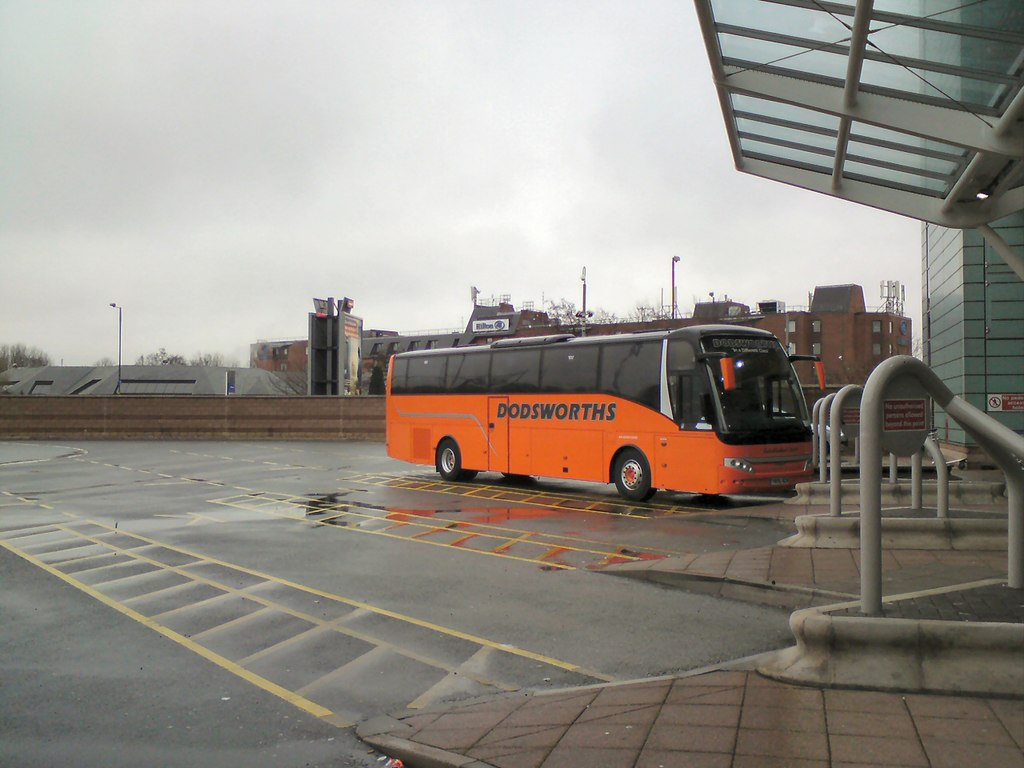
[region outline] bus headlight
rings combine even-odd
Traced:
[[[724,466],[728,467],[728,468],[742,471],[752,473],[754,470],[753,466],[746,460],[739,458],[726,457],[724,460]]]

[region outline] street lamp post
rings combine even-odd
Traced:
[[[677,316],[677,300],[676,281],[675,270],[676,264],[681,260],[679,255],[674,255],[672,258],[671,271],[671,318],[674,320]]]
[[[115,394],[121,394],[122,368],[122,330],[123,308],[115,303],[111,302],[109,306],[118,310],[118,369],[117,382],[115,390]]]
[[[586,272],[586,267],[584,266],[581,273],[582,291],[582,310],[577,312],[576,315],[580,322],[580,336],[586,336],[588,318],[594,314],[587,310],[587,295]]]

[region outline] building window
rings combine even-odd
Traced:
[[[813,342],[812,345],[812,354],[820,356],[821,352],[821,342]]]
[[[382,346],[380,342],[375,342],[372,346],[370,354],[374,356],[379,354]]]
[[[813,333],[821,333],[821,320],[813,320],[811,324],[811,329]]]
[[[788,349],[788,354],[792,355],[797,353],[796,352],[796,343],[794,342],[789,342]]]
[[[873,355],[877,356],[881,356],[881,343],[873,343],[872,347],[872,351]]]
[[[791,333],[796,332],[796,320],[788,319],[787,330]]]
[[[872,333],[877,334],[881,333],[881,321],[876,320],[872,322]]]
[[[893,320],[892,322],[890,319],[889,324],[889,334],[892,335],[894,330]]]
[[[417,349],[419,344],[419,342],[415,340],[408,342],[407,352],[408,351],[413,351]]]
[[[426,341],[426,344],[425,348],[429,350],[435,348],[436,344],[436,340],[435,339],[431,339]]]

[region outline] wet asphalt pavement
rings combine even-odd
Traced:
[[[660,494],[646,505],[625,506],[608,486],[539,481],[508,483],[486,473],[470,484],[442,484],[431,470],[390,461],[377,443],[111,442],[65,444],[0,443],[0,673],[0,763],[7,765],[378,765],[378,756],[356,740],[352,725],[381,713],[515,690],[538,690],[680,672],[789,645],[788,612],[604,577],[616,564],[689,553],[764,546],[792,532],[786,525],[756,516],[757,499],[719,500]]]

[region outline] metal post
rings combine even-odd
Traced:
[[[671,318],[674,320],[677,316],[677,298],[675,266],[680,261],[680,257],[677,254],[672,257],[671,272]]]
[[[818,445],[819,441],[819,424],[821,416],[821,409],[824,399],[819,397],[815,402],[812,408],[812,465],[817,468],[819,461],[818,453],[819,451]]]
[[[118,370],[117,381],[114,394],[121,394],[122,370],[122,332],[123,318],[122,307],[115,303],[109,303],[110,307],[117,309],[118,313]]]
[[[881,582],[881,488],[882,463],[881,430],[884,388],[886,381],[884,377],[875,385],[879,368],[876,368],[867,381],[862,398],[860,425],[861,453],[860,480],[861,566],[861,613],[871,616],[882,615]]]
[[[923,448],[914,453],[911,459],[912,475],[911,479],[912,495],[911,508],[914,510],[921,510],[923,505],[922,496],[923,498],[923,473],[922,460]]]
[[[1015,589],[1024,589],[1024,481],[1019,475],[1013,476],[1007,472],[1008,518],[1008,586]]]
[[[889,453],[889,484],[895,484],[898,482],[898,457],[893,453]]]
[[[823,400],[819,415],[819,433],[818,437],[819,449],[819,482],[823,483],[827,481],[827,470],[829,461],[828,456],[828,442],[826,434],[826,426],[828,423],[831,411],[831,405],[837,393],[833,393],[826,396]]]
[[[830,452],[833,464],[830,476],[830,516],[840,516],[842,511],[842,447],[841,443],[842,433],[842,421],[843,407],[849,396],[863,390],[859,385],[850,384],[843,387],[834,397],[829,416],[830,440]]]
[[[948,502],[949,490],[949,471],[937,442],[933,437],[928,437],[925,442],[924,447],[928,452],[932,459],[936,469],[937,511],[937,517],[943,519],[948,517],[949,506]]]

